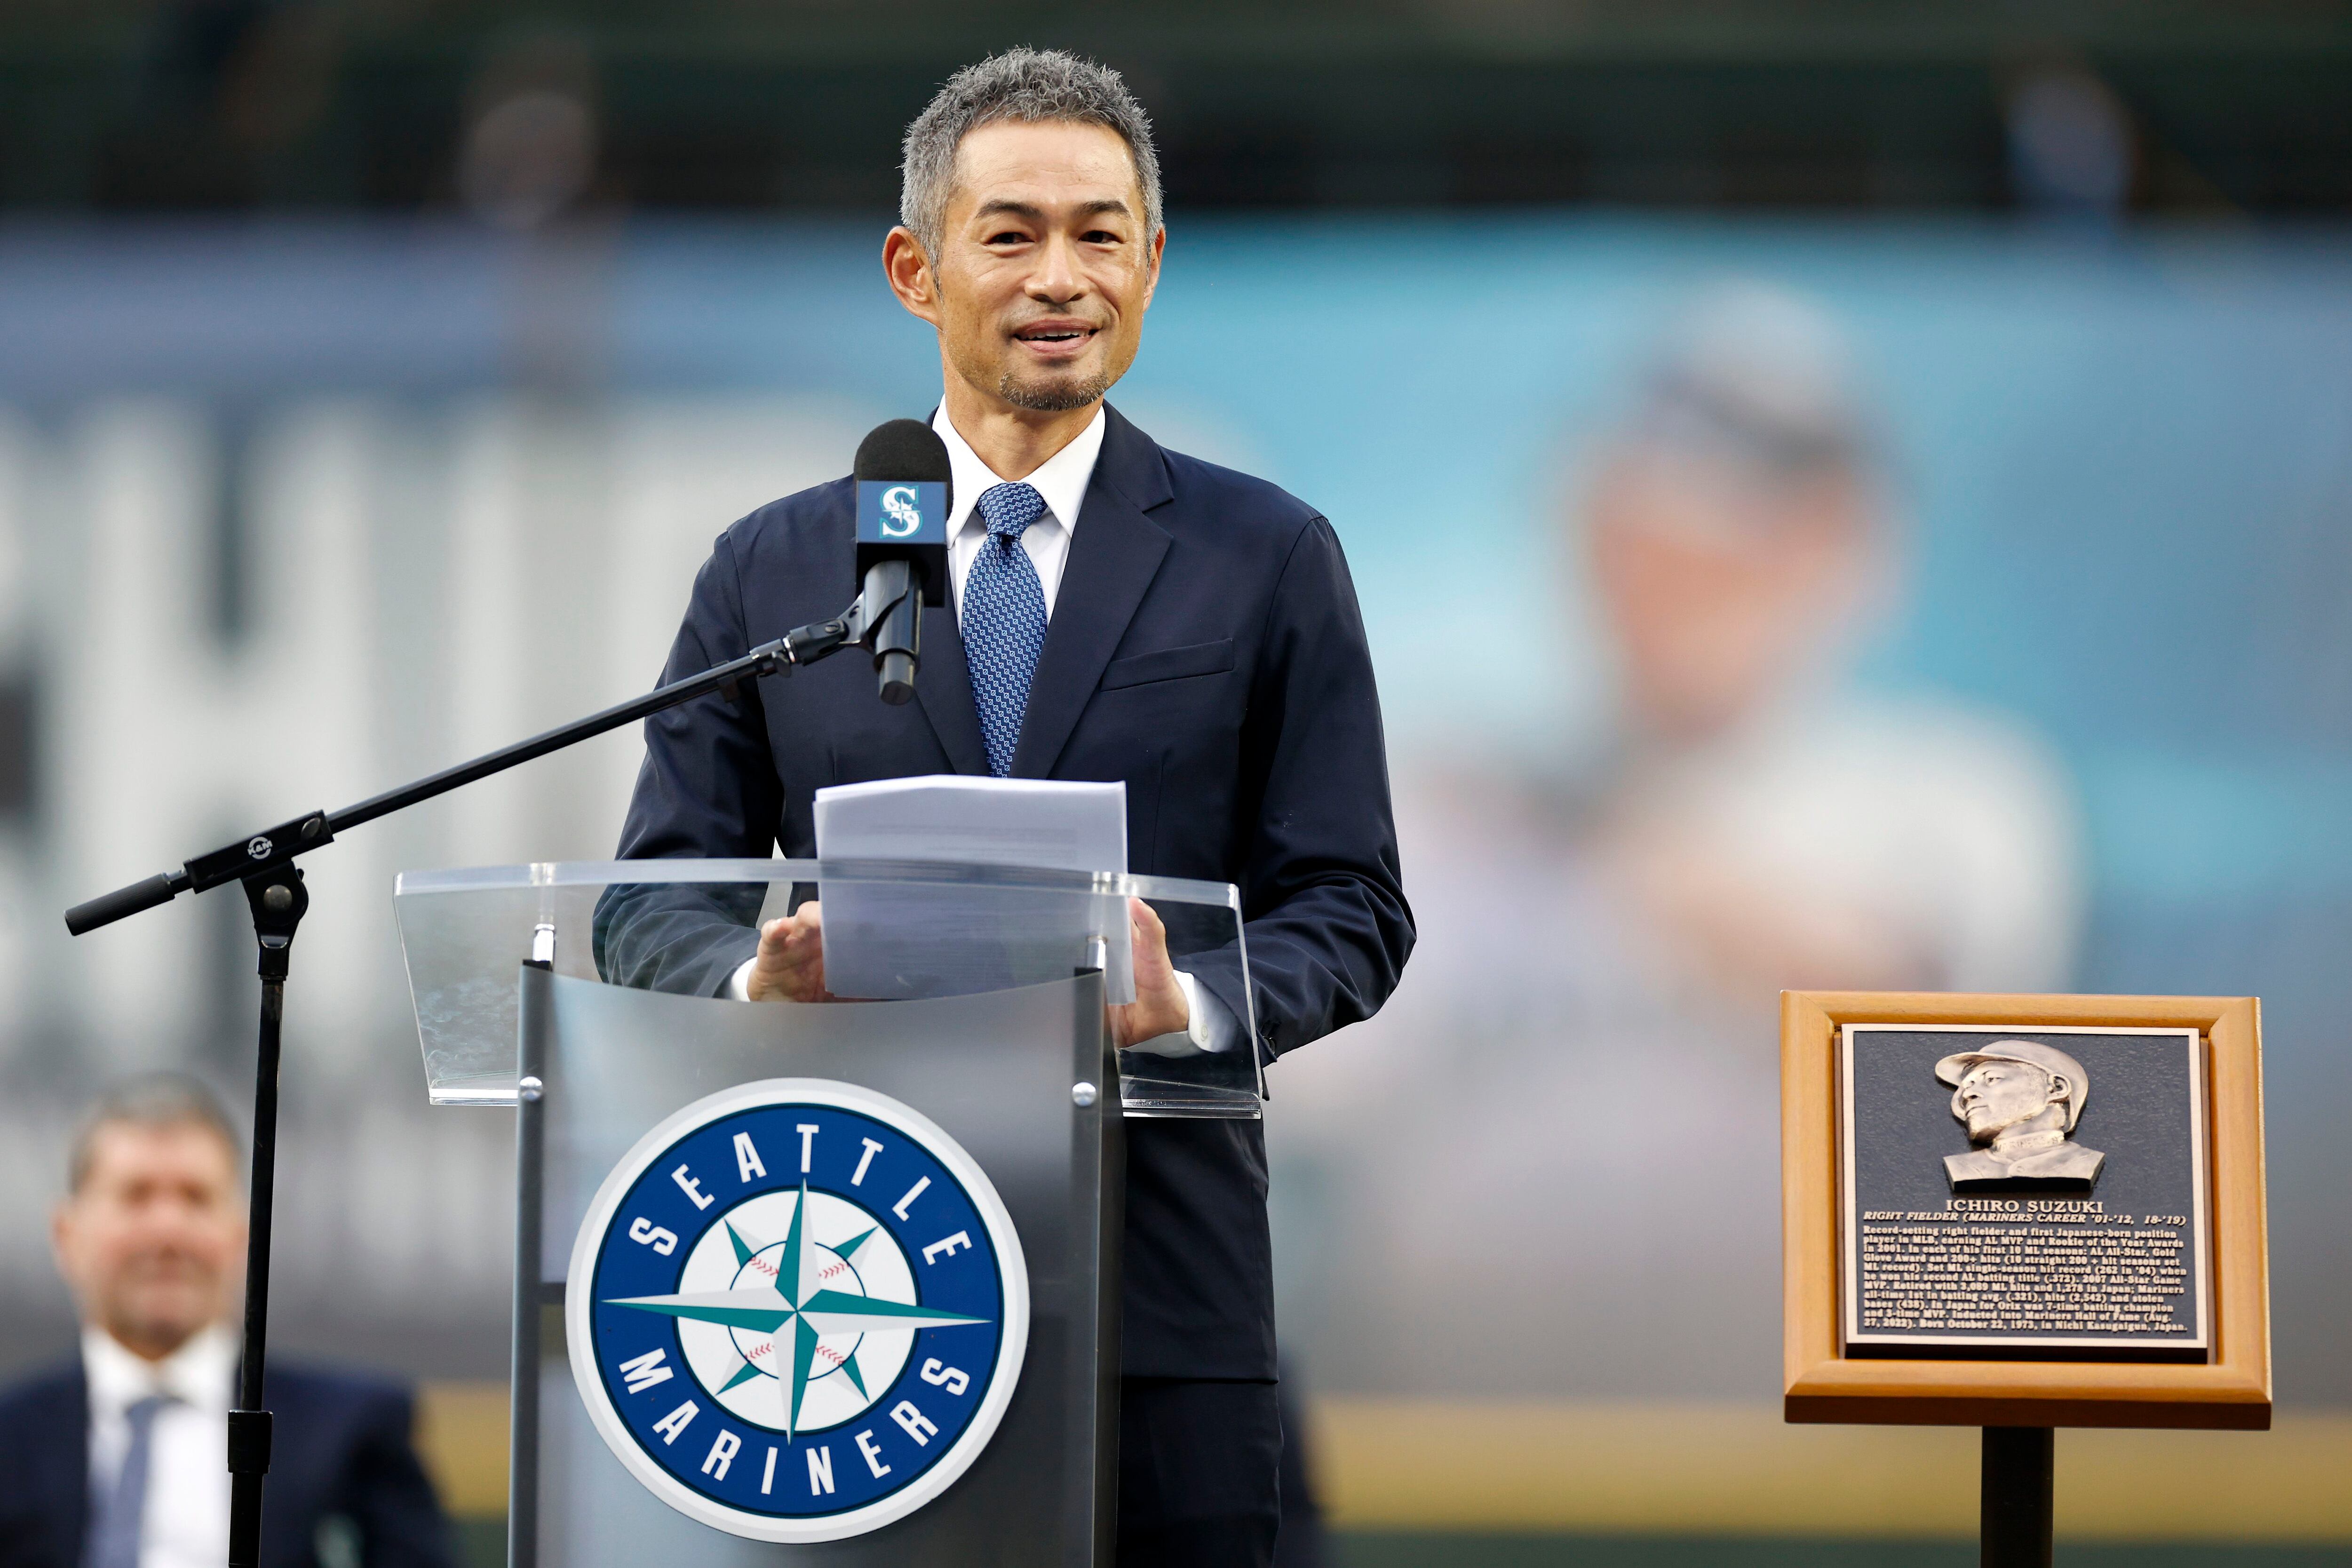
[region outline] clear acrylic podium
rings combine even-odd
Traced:
[[[1234,1049],[1207,1054],[1168,1040],[1131,1052],[1108,1049],[1103,1005],[1132,995],[1127,900],[1140,898],[1161,918],[1177,966],[1247,1010],[1250,993],[1236,891],[1224,884],[1009,868],[866,861],[674,860],[532,865],[404,874],[394,895],[430,1096],[435,1104],[517,1109],[517,1238],[509,1561],[517,1568],[655,1563],[671,1568],[743,1563],[1087,1565],[1110,1562],[1117,1436],[1118,1313],[1123,1117],[1256,1117],[1263,1096],[1254,1017],[1240,1016]],[[719,1091],[773,1079],[823,1080],[890,1097],[960,1143],[1003,1201],[1027,1275],[1027,1339],[1009,1402],[977,1458],[928,1503],[866,1532],[824,1541],[755,1540],[688,1516],[638,1480],[592,1420],[567,1348],[567,1278],[593,1194],[635,1143],[665,1119]],[[756,943],[756,925],[814,896],[823,898],[829,989],[872,999],[825,1004],[743,1004],[712,994]],[[898,1379],[912,1389],[917,1360],[902,1350]]]

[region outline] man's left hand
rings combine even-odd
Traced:
[[[1160,1035],[1188,1031],[1192,1020],[1185,993],[1179,982],[1168,950],[1166,930],[1159,916],[1140,899],[1129,900],[1136,1001],[1106,1006],[1112,1040],[1122,1050]]]

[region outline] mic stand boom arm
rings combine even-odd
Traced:
[[[73,907],[64,915],[70,934],[81,935],[189,892],[202,892],[233,880],[251,881],[331,841],[340,833],[715,691],[731,697],[742,680],[788,673],[857,643],[867,624],[861,601],[835,619],[794,630],[736,659],[548,731],[446,769],[339,810],[313,812],[189,859],[179,870],[159,874]]]
[[[232,1479],[229,1568],[257,1568],[263,1483],[269,1467],[272,1421],[263,1401],[283,997],[293,937],[309,902],[297,858],[332,841],[337,834],[712,692],[732,697],[744,680],[785,674],[853,646],[867,646],[891,605],[868,611],[862,598],[834,620],[800,627],[735,659],[642,696],[333,812],[316,811],[187,860],[182,868],[115,890],[66,911],[68,931],[78,936],[170,900],[183,892],[202,892],[231,881],[243,882],[255,926],[262,988],[256,1080],[243,1344],[236,1405],[228,1415],[227,1462]]]

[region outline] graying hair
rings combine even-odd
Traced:
[[[166,1071],[142,1075],[117,1084],[101,1094],[82,1114],[71,1142],[68,1166],[68,1192],[79,1193],[89,1175],[94,1160],[97,1133],[104,1127],[125,1123],[148,1128],[186,1125],[200,1127],[215,1134],[226,1147],[233,1165],[242,1163],[243,1137],[221,1100],[205,1082],[188,1074]]]
[[[1116,132],[1128,144],[1142,192],[1147,245],[1163,226],[1160,178],[1148,116],[1117,70],[1066,51],[1020,47],[994,56],[956,72],[908,129],[903,142],[901,220],[934,261],[940,256],[958,150],[965,135],[985,125],[1006,121],[1026,123],[1066,121],[1101,126]]]

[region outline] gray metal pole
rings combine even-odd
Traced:
[[[2053,1561],[2053,1430],[2047,1427],[1983,1427],[1980,1507],[1980,1562],[1983,1568],[2051,1568]]]
[[[236,1402],[227,1419],[226,1464],[232,1481],[227,1562],[231,1568],[255,1568],[260,1559],[264,1489],[271,1460],[272,1418],[264,1398],[284,988],[290,966],[290,945],[309,901],[301,870],[289,864],[245,880],[258,950],[258,972],[262,985],[256,1074],[244,1327]]]
[[[509,1568],[537,1568],[539,1554],[539,1497],[543,1226],[545,1020],[526,989],[520,1014],[518,1068],[516,1244],[511,1352],[509,1484],[507,1561]],[[543,922],[535,929],[529,967],[552,971],[555,928]]]

